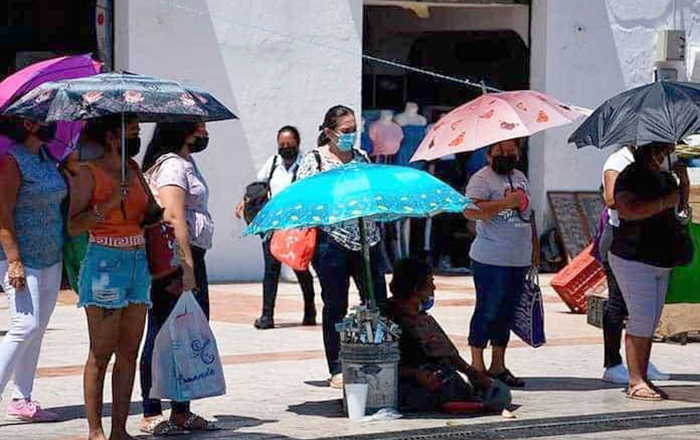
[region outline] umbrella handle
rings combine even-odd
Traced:
[[[374,295],[374,288],[372,276],[371,265],[370,248],[367,237],[365,219],[360,217],[358,220],[359,225],[360,239],[362,250],[363,272],[363,277],[365,280],[364,284],[366,300],[368,303],[370,311],[376,308],[376,301]]]

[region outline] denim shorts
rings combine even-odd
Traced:
[[[90,243],[87,249],[86,255],[81,268],[79,282],[79,307],[87,307],[91,306],[108,309],[116,309],[123,308],[131,304],[144,304],[150,307],[151,303],[150,293],[151,279],[146,252],[144,247],[128,248],[108,247]]]

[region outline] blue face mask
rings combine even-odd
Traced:
[[[434,303],[434,296],[430,296],[425,302],[421,304],[421,311],[426,311],[430,310],[433,307]]]
[[[338,133],[338,137],[337,146],[339,150],[344,152],[351,151],[356,142],[357,138],[357,132],[350,133]]]

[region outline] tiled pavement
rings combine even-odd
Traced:
[[[209,439],[306,439],[353,435],[374,438],[371,434],[400,432],[404,434],[383,434],[388,438],[524,438],[573,439],[645,438],[700,439],[700,344],[679,345],[655,344],[653,358],[658,366],[674,374],[673,380],[662,384],[673,399],[662,403],[645,403],[625,399],[621,387],[610,386],[598,380],[602,367],[602,339],[600,330],[586,325],[584,316],[570,314],[551,289],[544,287],[548,345],[534,351],[515,339],[507,357],[513,371],[527,380],[527,388],[514,392],[516,420],[507,420],[497,416],[467,417],[447,417],[439,415],[412,416],[389,422],[357,423],[344,419],[339,401],[341,393],[325,386],[326,373],[320,328],[301,327],[302,303],[298,287],[293,284],[281,284],[276,316],[277,329],[257,332],[251,325],[260,308],[260,283],[211,286],[213,328],[216,333],[225,367],[229,391],[226,396],[195,402],[192,408],[203,415],[217,418],[224,429],[207,435],[179,437]],[[0,439],[46,439],[67,440],[85,438],[86,426],[82,404],[81,372],[87,349],[86,325],[82,312],[75,308],[75,294],[64,292],[51,322],[42,353],[34,397],[46,407],[59,411],[61,423],[38,425],[22,425],[0,418]],[[438,277],[434,314],[463,352],[467,354],[468,322],[475,303],[472,280],[467,277]],[[137,384],[129,424],[132,433],[137,435],[140,418],[139,389]],[[0,331],[7,328],[6,300],[0,300]],[[11,383],[3,396],[9,398]]]

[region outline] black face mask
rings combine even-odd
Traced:
[[[194,142],[190,147],[190,152],[193,153],[198,153],[203,151],[207,148],[209,140],[209,137],[195,137]]]
[[[135,157],[140,152],[141,142],[139,136],[134,138],[126,138],[125,141],[126,153],[128,157]]]
[[[279,154],[284,160],[291,161],[295,160],[298,155],[298,149],[296,148],[279,148],[278,151]]]
[[[56,131],[56,124],[50,124],[46,126],[40,125],[36,135],[42,142],[47,143],[51,142],[54,139]]]
[[[497,156],[493,157],[492,164],[492,169],[497,173],[503,175],[507,175],[511,173],[515,168],[518,162],[517,156],[509,155],[504,156]]]

